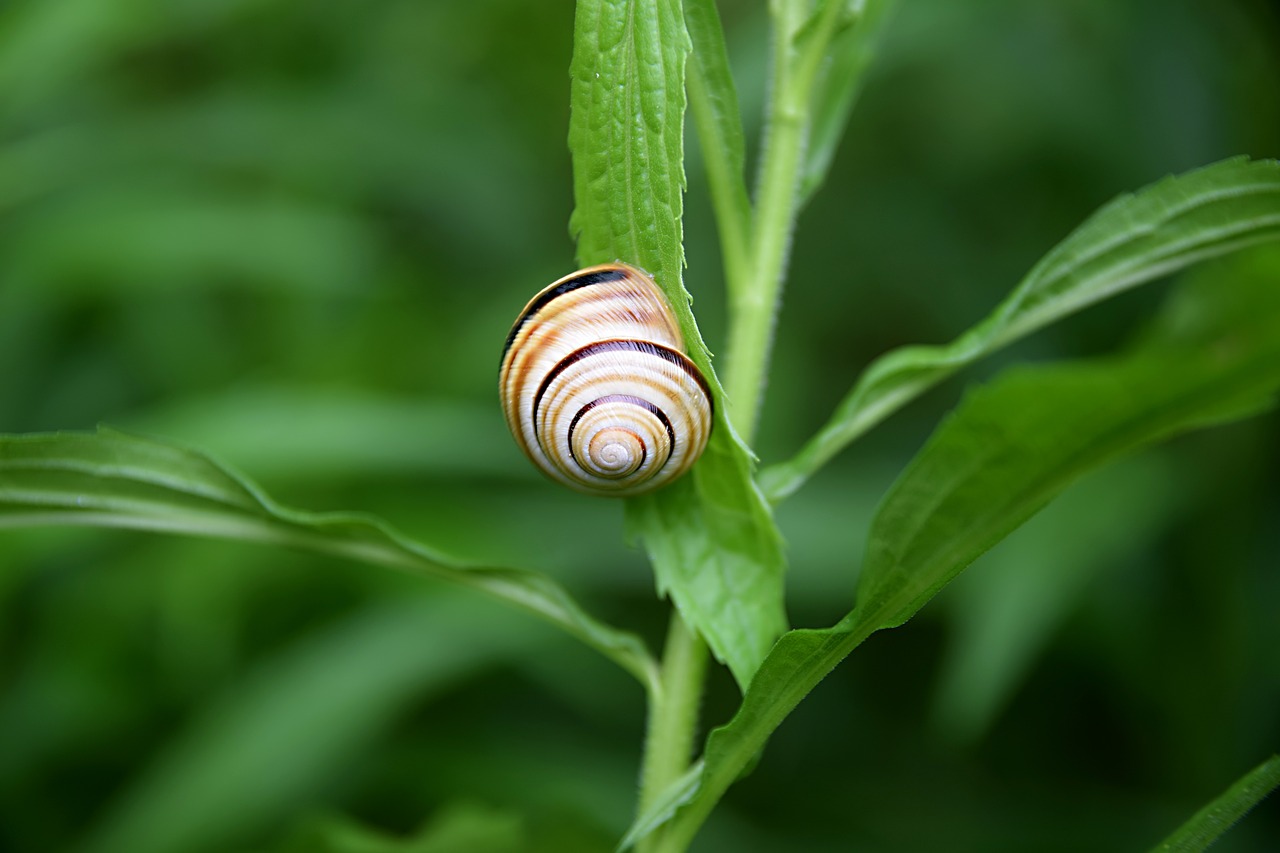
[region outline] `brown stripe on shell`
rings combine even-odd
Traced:
[[[532,408],[536,438],[537,434],[537,413],[540,408],[541,401],[552,381],[571,365],[587,358],[607,352],[624,352],[629,351],[659,357],[677,366],[698,384],[708,401],[708,408],[712,411],[713,402],[707,382],[695,365],[684,355],[678,351],[662,345],[646,341],[612,339],[589,344],[574,351],[560,360],[550,372],[544,377],[534,398]]]
[[[665,373],[661,371],[638,371],[624,377],[627,383],[643,386],[645,390],[636,394],[610,395],[636,397],[660,410],[670,423],[671,418],[661,404],[666,401],[672,408],[672,415],[678,415],[679,425],[688,424],[692,432],[697,433],[684,400],[685,394],[689,393],[688,385],[681,385],[680,379],[685,374],[677,372]],[[542,434],[541,425],[562,423],[566,416],[566,410],[575,405],[576,387],[579,382],[586,385],[611,384],[614,377],[594,372],[589,372],[567,378],[570,386],[558,394],[548,387],[548,395],[541,401],[538,411],[531,414],[535,433]]]
[[[505,361],[506,355],[521,329],[529,319],[557,298],[578,289],[607,282],[622,280],[630,276],[630,271],[622,267],[610,267],[575,274],[548,288],[534,298],[524,310],[511,329],[502,352],[502,361]]]
[[[581,322],[590,322],[606,329],[615,321],[619,324],[629,323],[639,327],[651,327],[652,331],[643,338],[636,337],[636,328],[626,327],[626,339],[643,340],[667,346],[677,352],[684,340],[673,322],[665,296],[638,270],[625,268],[628,275],[609,281],[598,281],[593,283],[614,285],[583,293],[581,285],[573,290],[574,298],[543,302],[538,324],[525,323],[512,331],[520,345],[504,354],[500,377],[503,395],[515,405],[521,396],[520,391],[529,381],[539,352],[555,351],[561,339]],[[632,289],[641,286],[646,298],[638,297]],[[526,311],[526,319],[532,319],[535,312]],[[635,308],[636,302],[643,303],[641,311]],[[574,276],[567,284],[584,276]],[[617,283],[628,279],[626,287]],[[622,339],[613,334],[610,339]]]
[[[714,428],[714,401],[704,376],[683,352],[684,340],[668,299],[645,272],[618,262],[580,270],[545,288],[530,301],[512,327],[502,350],[500,381],[504,414],[517,443],[538,467],[558,481],[584,491],[614,495],[634,494],[659,487],[682,474],[695,462]],[[585,466],[588,443],[600,430],[616,430],[624,443],[632,443],[640,464],[621,475],[598,473]],[[656,416],[632,418],[622,406],[616,425],[597,408],[611,401],[636,405]],[[669,439],[667,460],[657,459],[647,472],[652,442],[660,446],[659,423]],[[542,436],[555,436],[568,416],[568,455],[559,441],[543,442]],[[576,450],[573,443],[579,428],[588,439]],[[604,352],[622,355],[588,362],[583,361]],[[682,457],[678,470],[670,464],[676,454]]]

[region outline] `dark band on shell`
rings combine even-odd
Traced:
[[[626,278],[628,272],[619,268],[609,268],[578,273],[570,276],[542,292],[529,303],[510,331],[502,352],[503,359],[523,326],[529,319],[549,303],[559,297],[575,290],[604,282],[620,280]]]
[[[711,430],[713,411],[712,395],[706,379],[683,351],[683,341],[676,318],[662,292],[644,272],[624,264],[610,264],[579,271],[552,284],[529,302],[511,329],[504,347],[499,386],[507,422],[520,447],[545,474],[574,488],[598,494],[627,495],[655,489],[683,474],[702,453]]]
[[[607,403],[625,403],[636,406],[647,411],[658,419],[664,427],[667,433],[670,447],[674,449],[677,441],[675,433],[670,421],[662,410],[648,401],[638,397],[627,395],[610,395],[605,397],[597,398],[578,410],[570,422],[568,429],[570,449],[573,453],[573,445],[572,440],[575,428],[582,417],[597,406]],[[582,467],[575,454],[574,460]]]

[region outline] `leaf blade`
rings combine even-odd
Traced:
[[[1040,328],[1106,298],[1199,261],[1260,243],[1280,239],[1280,162],[1234,158],[1161,181],[1105,205],[1049,253],[1032,270],[1012,293],[986,318],[947,346],[910,346],[891,351],[872,362],[840,404],[830,420],[792,459],[765,469],[760,476],[763,489],[775,502],[794,492],[831,457],[902,406],[953,373]]]
[[[150,853],[235,848],[237,840],[278,822],[314,798],[326,781],[343,776],[352,761],[414,703],[445,691],[454,681],[502,662],[513,662],[545,651],[547,636],[528,622],[483,626],[483,607],[463,593],[436,594],[382,602],[319,629],[260,662],[245,675],[204,702],[133,780],[112,797],[113,803],[77,848],[86,853]]]
[[[1180,432],[1245,417],[1270,404],[1280,385],[1280,296],[1271,277],[1263,276],[1234,288],[1203,286],[1172,308],[1154,334],[1131,354],[1111,362],[1056,365],[1036,370],[1012,371],[972,396],[937,431],[887,495],[874,520],[855,608],[831,629],[791,631],[781,637],[761,665],[734,719],[709,735],[702,783],[667,831],[676,838],[690,839],[715,803],[795,705],[850,652],[875,631],[902,624],[969,563],[1083,473],[1121,455]],[[1006,416],[1024,402],[1030,389],[1054,403],[1033,417],[1054,439],[1029,435],[1026,422],[990,431],[993,415]],[[1069,416],[1094,391],[1106,392],[1105,405],[1090,417]],[[1016,454],[1018,462],[999,464],[999,460]]]
[[[682,69],[690,47],[678,0],[665,0],[644,6],[625,0],[590,0],[577,4],[571,92],[570,150],[573,156],[575,208],[570,221],[571,232],[578,238],[578,258],[583,265],[621,259],[644,264],[671,296],[677,290],[682,267],[683,117],[685,104]]]
[[[628,500],[627,526],[644,541],[654,565],[660,592],[669,594],[687,624],[694,626],[707,642],[716,658],[728,666],[743,691],[776,638],[787,628],[782,605],[782,542],[764,499],[750,477],[750,464],[736,446],[723,442],[710,444],[691,474],[664,490]],[[727,419],[718,412],[715,429],[722,434],[732,431]]]
[[[638,638],[591,618],[558,584],[542,574],[522,570],[473,566],[406,537],[377,517],[351,513],[307,513],[278,505],[256,486],[199,452],[103,428],[96,433],[0,435],[0,528],[36,525],[79,525],[113,527],[258,542],[311,550],[380,565],[471,587],[538,615],[587,643],[636,676],[649,691],[656,682],[656,666]]]
[[[899,626],[976,557],[1004,537],[1082,473],[1120,455],[1183,430],[1236,419],[1267,407],[1280,380],[1280,301],[1260,279],[1216,292],[1205,286],[1179,293],[1155,330],[1138,350],[1119,359],[1013,369],[971,394],[929,440],[884,499],[871,528],[864,568],[858,584],[857,618],[879,612],[877,627]]]
[[[1198,853],[1208,847],[1259,803],[1280,786],[1280,756],[1272,756],[1239,779],[1220,795],[1199,811],[1161,843],[1152,849],[1152,853]]]

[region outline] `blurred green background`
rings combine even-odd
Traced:
[[[0,19],[0,432],[91,428],[101,422],[206,448],[294,507],[369,510],[457,555],[549,571],[597,613],[658,643],[666,621],[642,556],[624,544],[620,504],[571,494],[536,475],[506,435],[496,400],[497,359],[508,326],[531,293],[574,268],[566,127],[573,3],[518,0],[8,0]],[[641,690],[624,673],[529,617],[465,593],[363,566],[252,546],[90,530],[0,531],[0,850],[112,853],[309,850],[339,815],[396,836],[430,825],[468,851],[526,832],[529,850],[609,850],[630,819],[643,723]],[[754,774],[733,789],[695,848],[708,851],[1135,850],[1153,843],[1280,744],[1280,421],[1276,414],[1185,438],[1089,477],[976,565],[904,629],[877,636],[833,674],[778,732]],[[867,360],[897,344],[947,341],[983,315],[1051,245],[1113,194],[1229,155],[1280,156],[1280,11],[1265,0],[901,0],[831,177],[800,221],[758,450],[765,462],[781,460],[818,427]],[[1013,362],[1107,353],[1147,319],[1169,288],[1158,284],[1084,313],[936,391],[847,452],[779,511],[793,564],[788,587],[794,625],[828,625],[848,609],[866,527],[880,494],[967,384]],[[690,138],[686,279],[711,348],[723,343],[722,287],[696,141]],[[750,136],[758,130],[768,50],[764,1],[721,3]],[[1266,803],[1220,844],[1226,852],[1280,847],[1280,805]],[[1255,252],[1191,274],[1280,276],[1277,253]],[[717,673],[704,706],[708,723],[724,721],[737,703],[732,681]]]

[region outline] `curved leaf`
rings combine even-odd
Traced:
[[[882,355],[867,368],[826,425],[790,460],[763,470],[761,485],[773,501],[793,493],[819,468],[843,448],[911,400],[960,369],[1034,331],[1108,297],[1205,259],[1280,237],[1280,163],[1235,158],[1158,182],[1134,194],[1121,196],[1102,208],[1040,261],[1011,294],[993,313],[948,346],[910,346]]]
[[[1238,780],[1226,791],[1198,812],[1174,833],[1153,849],[1151,853],[1199,853],[1207,848],[1280,785],[1280,756],[1273,756]]]
[[[1280,291],[1268,276],[1226,287],[1220,282],[1181,294],[1152,334],[1131,354],[1116,359],[1013,370],[970,395],[938,429],[885,497],[873,522],[854,610],[831,629],[790,631],[769,651],[732,722],[711,732],[701,786],[668,827],[668,837],[690,839],[718,799],[765,744],[767,738],[796,705],[834,666],[873,632],[902,624],[960,571],[1084,473],[1137,448],[1187,430],[1241,418],[1270,405],[1280,383]]]
[[[1186,507],[1187,489],[1180,488],[1175,468],[1160,454],[1143,453],[1088,475],[974,564],[981,567],[950,591],[946,617],[949,632],[931,715],[939,731],[954,742],[976,743],[988,730],[1033,669],[1069,616],[1078,610],[1097,576],[1139,562],[1169,530],[1176,512]]]
[[[437,810],[426,825],[408,837],[392,837],[381,831],[372,829],[350,818],[334,815],[321,815],[306,821],[280,843],[259,853],[518,853],[531,849],[524,820],[518,813],[461,801]]]
[[[337,778],[341,778],[362,752],[412,704],[481,669],[541,652],[547,648],[529,622],[484,627],[478,601],[455,593],[383,602],[315,632],[256,666],[249,674],[209,700],[119,796],[79,848],[82,853],[175,853],[235,849],[235,843],[303,808]]]
[[[0,528],[39,525],[84,525],[126,528],[285,545],[376,564],[471,587],[541,616],[600,651],[637,677],[648,691],[656,685],[655,665],[639,638],[608,626],[587,615],[560,586],[546,576],[530,571],[472,566],[407,538],[376,517],[346,513],[307,513],[279,506],[252,484],[198,452],[101,428],[97,433],[67,433],[0,436]]]

